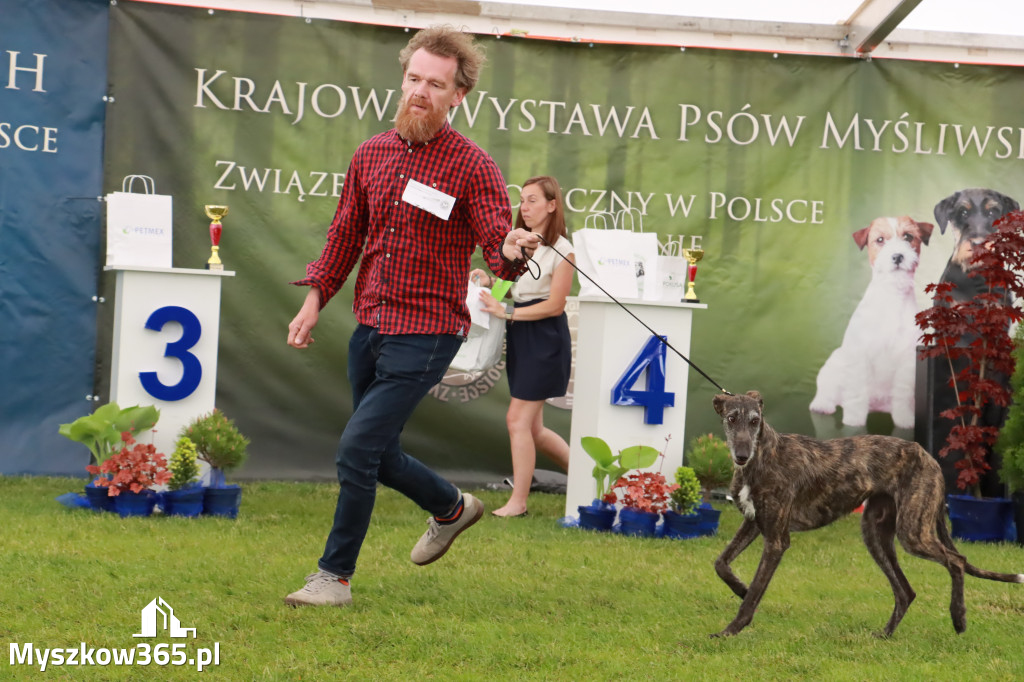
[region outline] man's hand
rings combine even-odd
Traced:
[[[288,326],[289,332],[287,342],[292,347],[303,349],[315,342],[310,333],[318,321],[320,306],[320,292],[316,287],[310,287],[305,300],[298,313]]]
[[[521,228],[517,228],[512,230],[508,233],[502,246],[502,252],[508,260],[524,260],[532,256],[533,252],[540,243],[540,239],[538,235]]]

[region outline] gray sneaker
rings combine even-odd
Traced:
[[[329,572],[319,570],[305,578],[306,583],[303,588],[288,595],[284,600],[285,604],[293,606],[333,606],[342,607],[351,605],[352,601],[351,592],[349,581]]]
[[[463,496],[463,511],[458,520],[450,524],[439,524],[433,516],[428,519],[428,529],[416,544],[411,553],[411,560],[418,565],[427,565],[442,557],[448,550],[455,538],[463,531],[475,523],[483,516],[484,506],[481,501],[466,492]]]

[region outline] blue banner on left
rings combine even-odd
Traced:
[[[96,356],[97,287],[101,262],[102,176],[109,2],[97,0],[36,0],[5,3],[0,28],[0,474],[84,475],[89,450],[57,434],[59,425],[91,412]]]

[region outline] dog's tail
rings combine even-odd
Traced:
[[[964,569],[967,574],[977,578],[995,581],[1013,583],[1024,583],[1024,574],[1016,574],[1000,573],[981,569],[969,563],[965,557],[964,562]],[[959,553],[956,549],[944,519],[940,518],[937,524],[937,530],[941,541],[946,547],[954,552]]]
[[[1015,583],[1024,583],[1024,574],[1010,574],[994,572],[978,568],[965,561],[965,572],[969,575],[979,578],[1002,582]]]

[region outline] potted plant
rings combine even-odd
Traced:
[[[86,465],[86,471],[97,476],[95,485],[106,488],[108,496],[115,498],[115,509],[122,516],[146,516],[151,515],[156,502],[156,495],[151,487],[168,483],[172,474],[167,470],[165,455],[157,453],[154,445],[138,443],[127,430],[122,435],[122,446],[120,450],[106,459],[101,465]]]
[[[612,486],[612,491],[605,496],[608,501],[614,500],[622,506],[619,515],[620,526],[622,534],[648,537],[653,537],[662,512],[668,510],[671,499],[671,494],[679,485],[669,484],[661,472],[634,471],[618,479]]]
[[[691,441],[685,457],[686,463],[692,468],[701,488],[703,502],[710,503],[712,490],[725,487],[731,482],[733,474],[733,466],[728,444],[722,439],[710,433],[695,438]]]
[[[164,513],[170,515],[192,517],[198,516],[203,511],[204,490],[199,481],[200,468],[197,462],[197,454],[195,445],[188,437],[180,437],[177,442],[168,464],[171,477],[167,484],[168,489],[162,496]]]
[[[702,501],[696,512],[700,517],[701,535],[714,535],[717,531],[720,512],[711,506],[711,494],[714,489],[725,487],[731,482],[733,474],[733,466],[728,444],[724,440],[710,433],[693,439],[685,456],[685,461],[693,470],[702,490]]]
[[[580,442],[584,450],[596,462],[592,472],[596,486],[596,497],[590,505],[578,506],[580,527],[593,530],[611,530],[618,512],[614,504],[614,495],[609,501],[608,497],[611,483],[618,480],[631,469],[647,467],[654,463],[659,453],[656,449],[646,446],[631,446],[614,455],[610,447],[603,439],[596,437],[583,437]]]
[[[92,454],[92,464],[98,467],[110,458],[123,445],[122,434],[127,433],[133,437],[153,427],[159,419],[159,410],[153,406],[134,406],[122,408],[114,401],[101,406],[91,414],[83,416],[70,423],[61,424],[58,430],[60,434],[73,441],[85,445]],[[94,509],[113,511],[113,500],[108,494],[108,490],[91,482],[85,488],[87,498]]]
[[[1010,381],[1012,397],[1006,419],[995,445],[995,451],[1001,456],[1000,478],[1008,487],[1013,505],[1017,544],[1024,545],[1024,324],[1018,324],[1014,337],[1014,348],[1015,368]]]
[[[181,430],[179,437],[187,437],[195,446],[198,458],[210,465],[210,482],[204,494],[204,513],[235,518],[240,504],[241,488],[237,485],[226,485],[225,474],[237,469],[244,463],[248,455],[247,448],[250,441],[242,435],[233,422],[220,409],[215,409],[211,412],[196,417]]]
[[[672,492],[678,488],[678,484],[669,484],[661,472],[633,471],[615,481],[611,486],[611,490],[605,495],[605,502],[616,502],[622,506],[619,512],[620,532],[627,535],[654,537],[661,514],[669,508]],[[630,469],[635,462],[640,467],[654,464],[650,457],[665,459],[663,454],[648,446],[636,446],[623,450],[618,461]],[[640,464],[641,455],[647,464]]]
[[[986,410],[1008,406],[1011,397],[1009,388],[1002,378],[1012,375],[1014,370],[1013,341],[1009,335],[1010,326],[1022,319],[1021,311],[1013,305],[1012,297],[1024,297],[1024,281],[1016,273],[1024,271],[1024,213],[1016,211],[1007,214],[995,223],[996,229],[974,253],[968,275],[984,282],[980,292],[965,301],[954,296],[955,284],[948,282],[928,284],[925,291],[933,294],[934,306],[916,315],[917,325],[923,330],[921,358],[942,357],[948,362],[956,404],[939,415],[955,421],[938,456],[960,455],[955,465],[958,470],[957,487],[970,495],[947,495],[954,536],[962,539],[999,541],[1005,538],[1006,517],[1012,512],[1008,500],[981,500],[980,478],[991,469],[990,457],[1001,427],[985,418]],[[989,518],[986,528],[981,525],[985,516]]]
[[[670,494],[670,509],[663,513],[664,521],[664,537],[682,539],[700,536],[700,515],[696,512],[702,501],[701,487],[693,468],[686,466],[681,466],[676,470],[675,479],[677,486]]]

